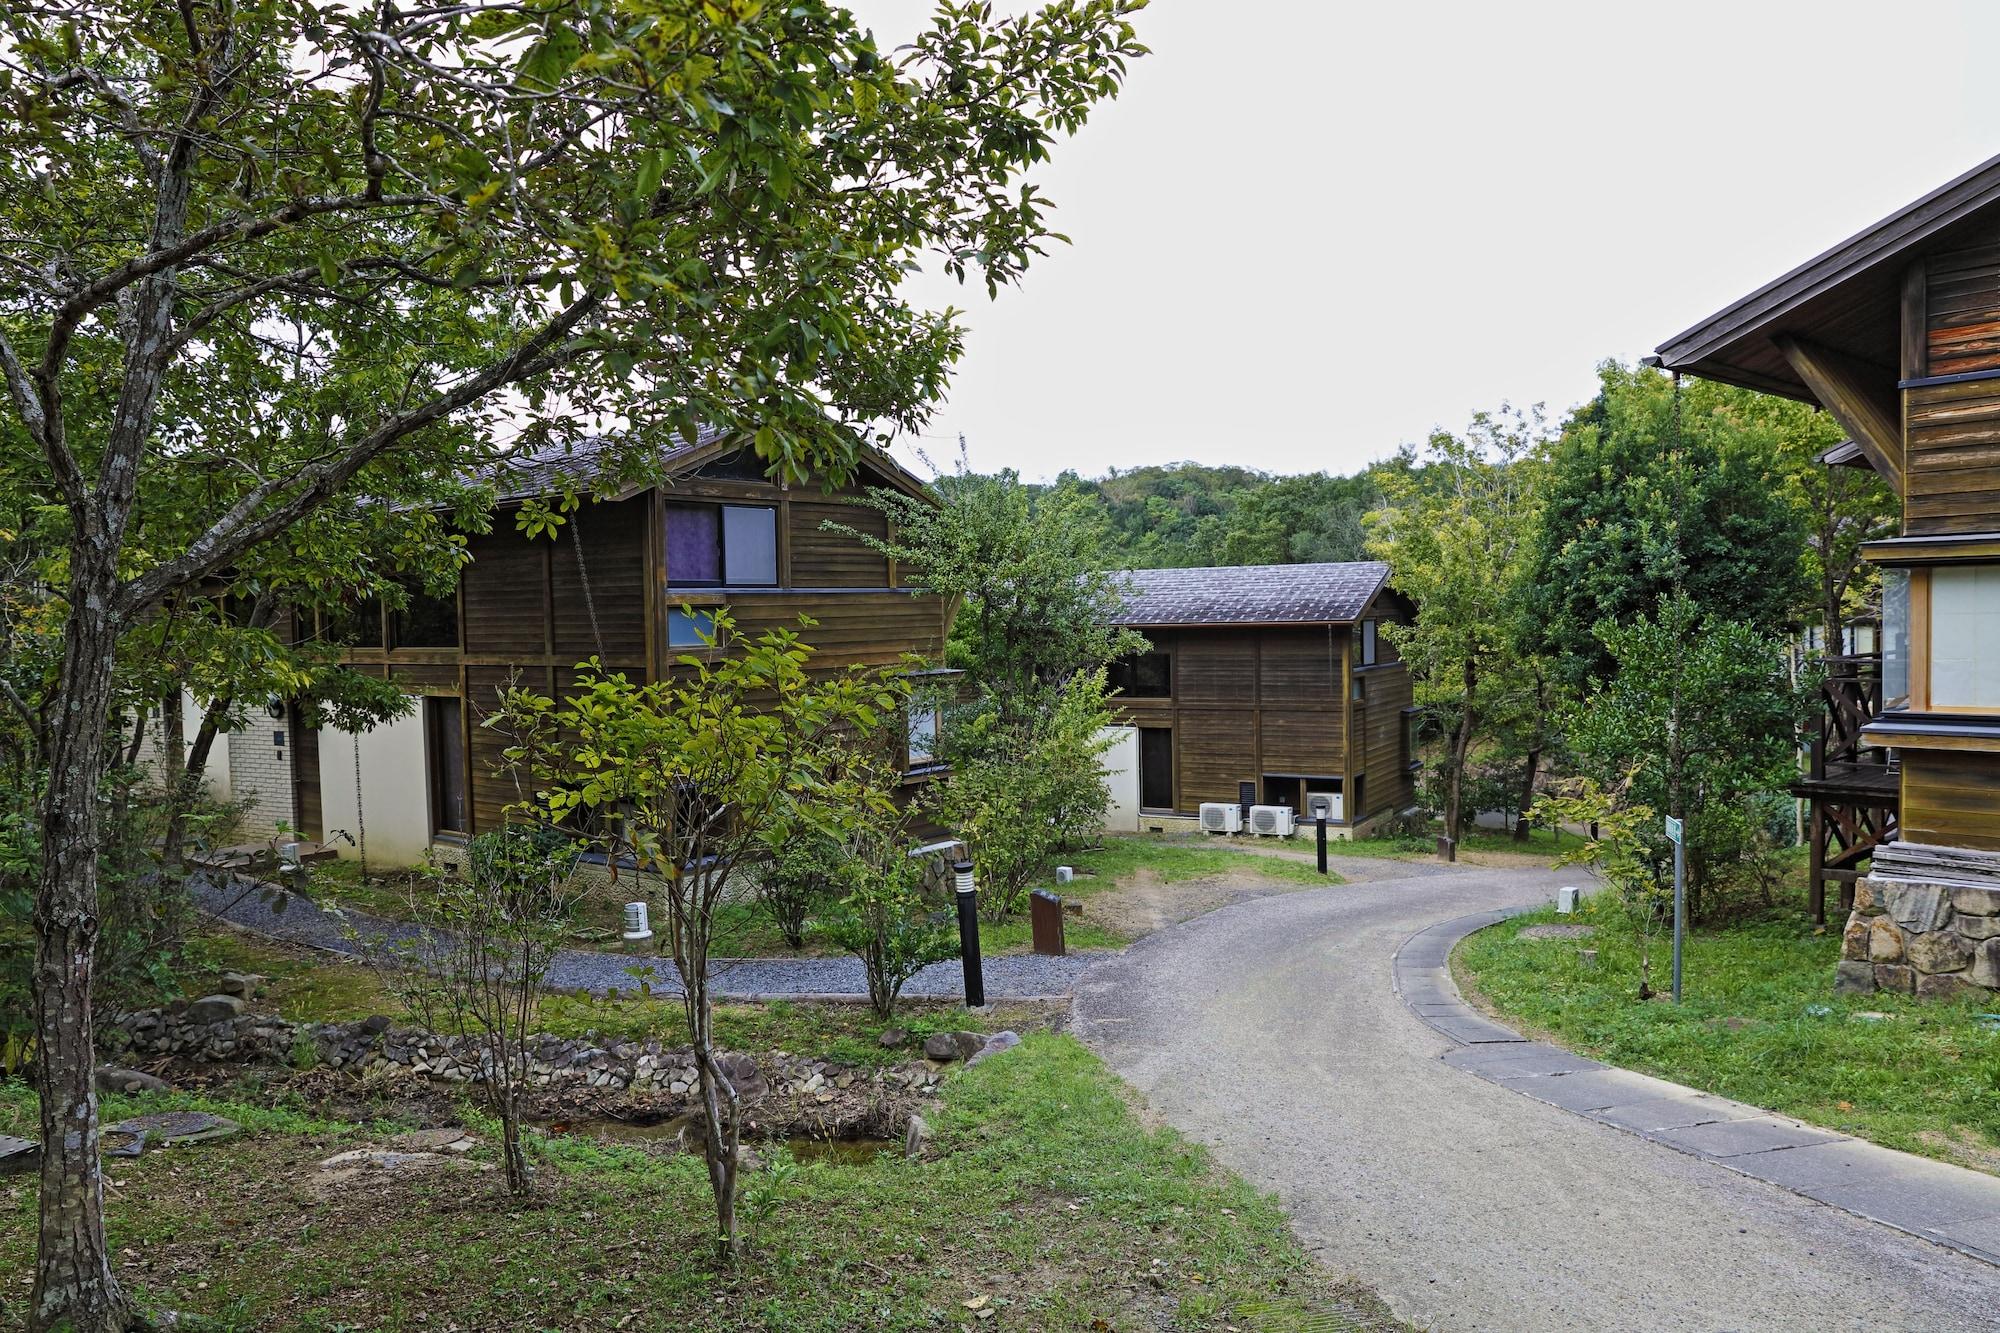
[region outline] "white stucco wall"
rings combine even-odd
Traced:
[[[1138,729],[1130,726],[1107,727],[1099,735],[1112,741],[1099,760],[1106,771],[1108,796],[1105,821],[1107,832],[1138,832],[1140,807],[1138,746]]]
[[[204,771],[204,790],[208,796],[219,801],[228,801],[231,796],[230,769],[226,737],[219,736],[212,746]],[[164,753],[165,726],[162,719],[156,715],[149,719],[139,754],[140,763],[154,768],[156,774]],[[183,691],[181,702],[185,742],[191,745],[205,711],[191,694]]]
[[[421,860],[430,844],[430,816],[422,710],[357,736],[329,729],[318,733],[322,819],[328,842],[345,859],[361,855],[357,844],[365,830],[367,856],[371,866],[409,865]],[[365,802],[356,813],[355,757],[358,744]],[[343,831],[356,842],[338,836]]]

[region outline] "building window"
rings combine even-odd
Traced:
[[[332,642],[353,648],[376,649],[383,647],[383,605],[377,598],[358,601],[343,602],[340,606],[326,613],[324,618],[325,636]]]
[[[1888,710],[1908,709],[1910,703],[1910,641],[1911,577],[1907,568],[1885,568],[1880,571],[1883,609],[1882,636],[1882,663],[1883,709]]]
[[[778,584],[777,510],[766,506],[690,504],[670,504],[666,516],[666,554],[668,583],[676,587],[770,587]]]
[[[462,701],[456,697],[428,696],[423,701],[432,833],[468,834],[464,738],[462,728]]]
[[[1363,620],[1360,625],[1359,666],[1371,667],[1377,664],[1378,641],[1377,620]]]
[[[1365,701],[1366,693],[1366,679],[1358,675],[1351,676],[1350,687],[1351,698],[1356,701]]]
[[[393,646],[397,648],[455,648],[459,646],[459,612],[457,590],[444,597],[431,596],[419,585],[406,585],[407,602],[392,613]]]
[[[1930,572],[1930,704],[1938,708],[2000,708],[2000,566],[1943,566]]]
[[[698,649],[717,645],[716,610],[711,608],[678,607],[669,610],[667,620],[667,641],[670,648]]]
[[[1130,698],[1169,698],[1172,694],[1172,661],[1170,653],[1162,650],[1151,650],[1115,661],[1109,668],[1109,683],[1119,693]]]
[[[937,744],[939,725],[939,710],[934,706],[911,708],[907,716],[906,727],[908,767],[915,768],[937,763]]]

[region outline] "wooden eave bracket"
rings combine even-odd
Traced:
[[[1827,411],[1847,431],[1875,469],[1899,495],[1904,493],[1904,449],[1900,402],[1893,387],[1897,376],[1835,350],[1792,336],[1780,336],[1774,343]]]

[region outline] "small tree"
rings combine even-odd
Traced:
[[[1479,413],[1463,438],[1439,431],[1421,454],[1405,451],[1403,466],[1379,471],[1387,507],[1370,515],[1370,554],[1392,565],[1394,586],[1417,605],[1416,623],[1383,627],[1410,668],[1416,698],[1432,730],[1445,734],[1445,747],[1434,768],[1446,835],[1456,839],[1465,816],[1464,786],[1476,745],[1489,741],[1502,721],[1546,716],[1537,695],[1541,677],[1523,644],[1523,580],[1526,543],[1534,519],[1543,427],[1539,409],[1524,414],[1504,407],[1498,414]],[[1538,733],[1527,749],[1538,762],[1543,743]]]
[[[957,931],[923,896],[924,864],[909,854],[913,843],[908,812],[898,808],[885,781],[867,782],[859,803],[847,807],[853,817],[840,864],[840,881],[845,891],[830,917],[834,941],[863,961],[872,1011],[883,1020],[893,1017],[903,985],[922,968],[958,955]]]
[[[517,1196],[530,1192],[531,1178],[522,1145],[520,1099],[528,1077],[527,1037],[532,1033],[546,976],[565,940],[580,893],[574,881],[575,850],[567,837],[547,827],[510,825],[470,840],[463,874],[447,873],[415,879],[409,907],[422,929],[384,951],[394,991],[425,1030],[471,1040],[479,1051],[480,1085],[488,1108],[501,1123],[507,1188]]]
[[[764,858],[752,879],[751,893],[758,906],[779,930],[788,948],[796,951],[803,948],[806,928],[817,913],[833,900],[842,848],[835,839],[803,818],[775,818],[763,832]]]
[[[766,822],[839,787],[850,735],[867,735],[901,712],[900,683],[863,670],[817,677],[806,669],[812,651],[793,630],[769,630],[750,643],[735,642],[732,617],[717,611],[712,643],[729,645],[730,655],[686,654],[673,677],[639,685],[590,661],[564,703],[514,688],[489,722],[514,736],[507,761],[525,770],[544,818],[559,825],[593,812],[608,848],[629,848],[638,870],[657,875],[668,949],[677,969],[700,1086],[700,1115],[722,1260],[732,1263],[741,1250],[735,1213],[741,1120],[737,1078],[714,1045],[709,969],[718,910],[761,855]]]
[[[1784,787],[1791,777],[1798,731],[1816,684],[1790,681],[1784,641],[1740,623],[1706,615],[1690,597],[1677,593],[1662,599],[1656,614],[1625,625],[1600,624],[1598,633],[1614,666],[1613,676],[1565,718],[1569,742],[1584,772],[1606,788],[1621,785],[1630,793],[1625,803],[1682,819],[1686,831],[1689,911],[1701,916],[1705,889],[1714,870],[1742,857],[1762,819],[1753,798]],[[1640,830],[1656,862],[1667,854],[1663,830]]]

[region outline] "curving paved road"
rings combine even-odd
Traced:
[[[1409,867],[1411,874],[1245,902],[1154,935],[1092,968],[1079,983],[1075,1029],[1176,1126],[1247,1178],[1281,1196],[1304,1240],[1333,1271],[1355,1274],[1416,1325],[1446,1330],[1992,1330],[2000,1326],[2000,1269],[1602,1124],[1587,1120],[1441,1062],[1453,1043],[1417,1019],[1391,990],[1391,957],[1417,929],[1469,913],[1546,902],[1569,872]]]

